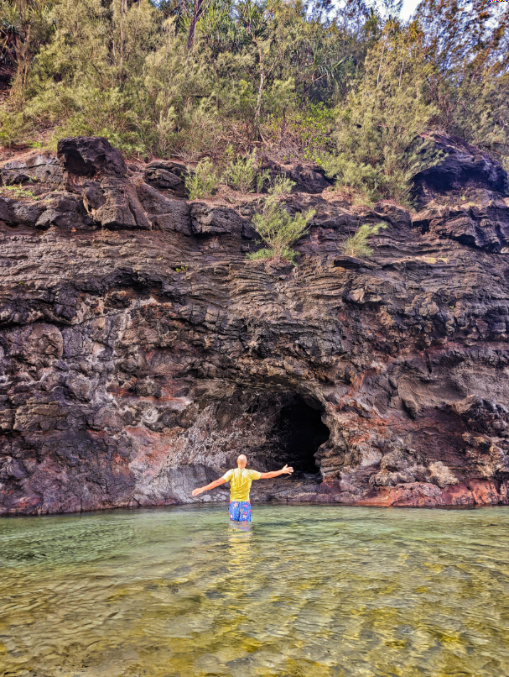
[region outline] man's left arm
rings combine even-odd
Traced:
[[[260,473],[260,479],[265,479],[277,477],[284,474],[292,474],[294,470],[293,471],[293,467],[290,467],[286,464],[283,468],[277,471],[273,471],[265,473]]]

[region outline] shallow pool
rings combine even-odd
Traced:
[[[5,677],[160,677],[343,676],[382,677],[444,676],[502,677],[509,674],[509,508],[496,508],[468,511],[396,510],[339,507],[255,505],[251,531],[242,531],[229,525],[225,505],[51,517],[0,519],[0,676]]]

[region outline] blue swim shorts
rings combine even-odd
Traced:
[[[251,522],[251,505],[249,502],[245,502],[231,501],[229,505],[229,516],[230,520],[240,522]]]

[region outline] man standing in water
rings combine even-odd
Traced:
[[[281,470],[263,473],[246,468],[247,462],[247,458],[243,453],[237,457],[237,468],[228,471],[220,478],[203,487],[195,489],[192,493],[193,496],[197,496],[202,493],[222,485],[227,482],[230,482],[230,495],[229,514],[230,520],[238,522],[251,522],[250,488],[253,480],[273,478],[285,474],[293,474],[293,468],[285,465]]]

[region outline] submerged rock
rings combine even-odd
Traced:
[[[289,211],[316,209],[308,234],[297,243],[298,266],[247,260],[245,254],[261,245],[249,224],[256,202],[235,206],[216,200],[189,203],[167,184],[155,163],[130,178],[120,154],[102,139],[67,139],[59,144],[59,168],[66,177],[44,197],[0,198],[0,382],[0,514],[35,514],[87,510],[118,506],[161,505],[189,501],[192,487],[210,481],[233,464],[240,451],[248,454],[251,465],[267,471],[287,462],[296,466],[296,477],[253,484],[254,499],[366,505],[457,506],[508,503],[509,457],[509,260],[506,253],[509,207],[503,195],[478,185],[474,204],[431,202],[416,215],[386,201],[371,209],[350,208],[329,193],[295,192],[287,201]],[[375,252],[369,260],[342,255],[341,244],[361,223],[387,223],[373,242]],[[206,495],[205,500],[225,499],[225,489]]]

